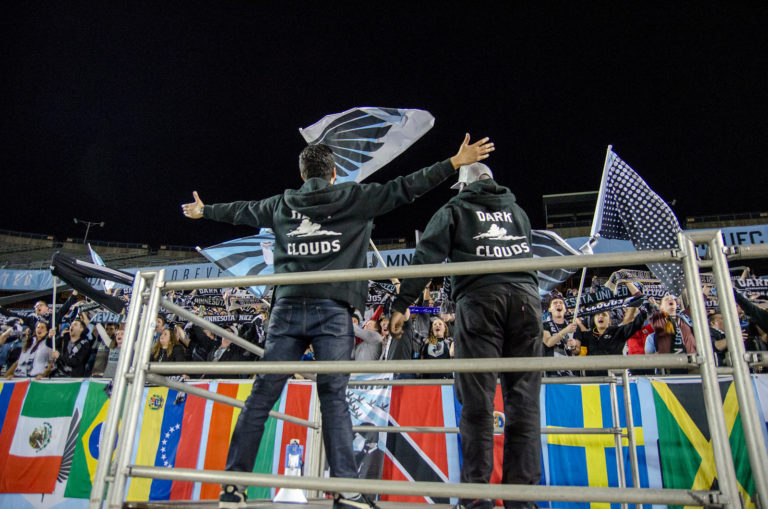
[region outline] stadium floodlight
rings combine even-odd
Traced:
[[[105,223],[104,221],[97,222],[95,221],[89,221],[73,218],[73,222],[76,224],[86,224],[86,230],[85,235],[83,240],[83,244],[87,244],[87,239],[89,231],[92,226],[97,226],[104,227]]]

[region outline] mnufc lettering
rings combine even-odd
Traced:
[[[476,255],[479,256],[501,258],[506,258],[530,252],[530,249],[526,241],[522,243],[509,246],[493,246],[481,245],[476,248]]]
[[[300,255],[298,256],[323,254],[340,251],[341,247],[339,240],[335,240],[331,241],[324,241],[301,243],[287,243],[287,254],[290,255]]]

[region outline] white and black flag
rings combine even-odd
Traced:
[[[612,239],[630,240],[637,250],[678,249],[677,234],[682,230],[674,213],[665,201],[656,194],[638,174],[609,147],[599,200],[596,211],[592,234],[598,233],[602,237]],[[685,286],[684,275],[681,265],[672,263],[647,264],[652,273],[675,295],[680,295]]]

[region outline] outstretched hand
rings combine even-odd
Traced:
[[[404,314],[397,311],[393,311],[390,320],[390,332],[393,337],[398,337],[402,335],[405,318]]]
[[[467,133],[461,145],[457,154],[450,159],[455,170],[461,166],[468,165],[480,161],[489,157],[490,152],[495,151],[494,143],[489,141],[488,136],[472,144],[469,144],[470,138],[469,132]]]
[[[182,204],[183,214],[187,217],[193,219],[199,219],[203,217],[203,207],[204,205],[199,196],[197,191],[193,191],[194,202]]]

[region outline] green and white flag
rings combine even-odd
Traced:
[[[9,452],[8,463],[13,468],[7,468],[4,477],[0,483],[0,491],[14,493],[53,493],[62,461],[70,437],[74,406],[82,382],[63,383],[43,382],[31,382],[16,428]]]

